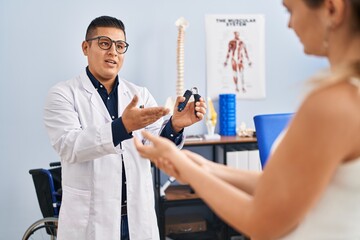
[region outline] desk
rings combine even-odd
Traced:
[[[160,196],[161,179],[160,178],[160,170],[155,167],[154,176],[155,196],[157,216],[158,216],[158,222],[160,233],[160,239],[165,240],[165,223],[166,209],[173,207],[185,206],[202,205],[206,204],[202,200],[198,198],[196,194],[191,192],[184,187],[178,186],[179,187],[172,186],[167,189],[165,197]],[[194,147],[211,147],[212,154],[212,161],[224,164],[226,164],[226,153],[232,151],[241,151],[254,150],[258,149],[257,145],[256,138],[246,137],[237,137],[223,136],[218,140],[204,140],[186,141],[183,148],[190,150]],[[219,239],[226,240],[230,237],[226,228]],[[214,234],[218,236],[220,234]]]
[[[257,142],[256,138],[252,137],[248,137],[230,136],[221,136],[221,138],[217,140],[205,140],[185,141],[184,147],[185,146],[190,146],[209,145],[218,145],[235,144],[240,143],[238,144],[245,143],[255,143]]]

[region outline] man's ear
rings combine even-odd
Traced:
[[[85,56],[88,56],[89,43],[87,41],[83,41],[82,44],[82,49]]]

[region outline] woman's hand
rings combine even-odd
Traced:
[[[141,157],[149,159],[157,167],[169,175],[175,177],[179,182],[185,183],[181,176],[178,170],[175,166],[173,162],[175,158],[182,157],[186,157],[174,144],[174,143],[167,139],[159,136],[155,136],[150,133],[144,130],[142,133],[144,137],[151,141],[152,145],[144,145],[136,138],[134,138],[134,141],[136,148],[141,156]]]

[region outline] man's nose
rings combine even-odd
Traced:
[[[109,50],[109,52],[114,53],[112,54],[117,55],[116,46],[115,42],[111,42],[111,46]]]

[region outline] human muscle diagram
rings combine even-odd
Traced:
[[[228,93],[235,93],[238,99],[256,99],[265,97],[264,41],[264,17],[261,15],[207,15],[205,19],[206,27],[207,87],[207,93],[211,98],[216,99],[219,94]]]

